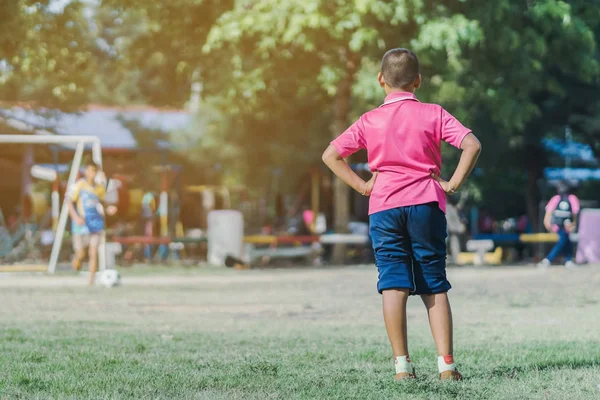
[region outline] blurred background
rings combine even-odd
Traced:
[[[149,236],[186,239],[195,246],[187,251],[201,253],[210,210],[235,209],[243,213],[245,235],[280,236],[317,235],[328,233],[365,235],[368,202],[336,181],[320,162],[323,149],[361,114],[381,104],[384,96],[376,80],[380,60],[387,48],[410,47],[420,58],[424,84],[417,94],[421,101],[440,103],[480,137],[484,150],[478,166],[461,195],[454,199],[462,252],[469,238],[490,239],[506,248],[502,259],[514,261],[541,257],[533,250],[524,249],[519,236],[543,231],[543,209],[559,181],[569,181],[586,208],[600,205],[600,172],[597,155],[600,148],[600,7],[597,1],[506,0],[488,1],[371,0],[337,1],[311,0],[156,0],[0,0],[0,134],[93,135],[101,139],[106,175],[118,182],[118,215],[109,221],[112,238],[144,236],[144,224],[151,220],[155,230]],[[22,224],[34,224],[40,232],[57,225],[49,216],[51,191],[62,192],[73,154],[73,146],[0,145],[0,196],[6,257],[16,245],[15,233]],[[368,251],[329,252],[325,246],[324,262],[368,259]],[[56,183],[35,179],[29,171],[36,165],[59,171]],[[444,175],[450,176],[460,154],[444,146]],[[348,160],[356,170],[369,177],[365,152]],[[169,193],[168,219],[158,214],[160,192]],[[136,257],[154,258],[154,250],[146,249]]]

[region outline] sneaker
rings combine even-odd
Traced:
[[[546,269],[550,267],[551,266],[551,262],[547,259],[543,259],[542,261],[537,264],[537,267],[541,269]]]
[[[461,381],[463,378],[461,374],[456,370],[452,370],[448,371],[445,371],[441,373],[440,374],[440,380],[442,380]]]
[[[569,269],[573,269],[577,267],[577,264],[574,262],[570,260],[565,263],[565,268]]]

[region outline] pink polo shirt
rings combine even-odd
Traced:
[[[402,206],[417,205],[436,201],[442,211],[446,211],[446,196],[440,185],[430,177],[432,171],[439,174],[441,170],[441,142],[444,141],[458,148],[465,136],[472,132],[439,105],[422,103],[417,100],[414,94],[406,92],[396,92],[387,96],[383,105],[363,115],[341,135],[331,143],[337,150],[341,156],[345,158],[361,149],[366,149],[368,153],[368,160],[371,171],[379,171],[379,175],[370,198],[369,215]]]

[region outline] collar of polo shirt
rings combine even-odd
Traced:
[[[387,96],[386,97],[384,103],[380,106],[383,106],[405,100],[419,101],[414,93],[408,92],[393,92],[395,93],[391,93]]]

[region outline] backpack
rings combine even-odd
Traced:
[[[563,228],[567,221],[571,222],[574,216],[571,203],[568,194],[564,194],[560,196],[560,200],[556,208],[552,213],[552,224]]]

